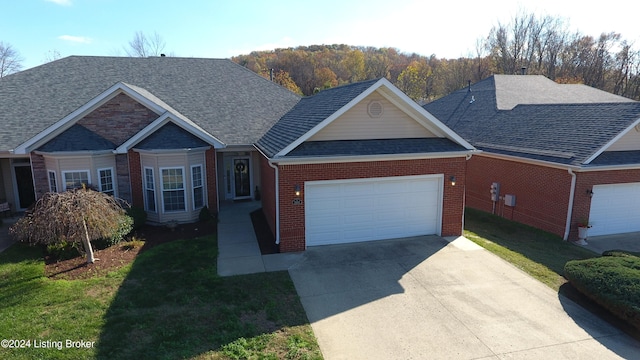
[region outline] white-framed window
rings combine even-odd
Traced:
[[[144,170],[144,177],[145,199],[145,210],[152,212],[156,212],[155,186],[154,177],[154,172],[153,168],[145,167]]]
[[[204,188],[203,173],[203,169],[202,165],[195,165],[191,166],[193,201],[194,206],[194,210],[200,208],[204,207]]]
[[[90,184],[90,178],[88,170],[84,170],[80,171],[73,171],[61,172],[64,180],[64,190],[69,190],[82,187],[83,184],[88,185]]]
[[[163,208],[165,212],[180,211],[186,211],[186,197],[184,177],[184,167],[175,167],[173,168],[161,168],[162,195],[163,203]]]
[[[50,192],[57,192],[57,184],[56,175],[55,171],[50,171],[49,169],[48,174],[49,186]]]
[[[113,168],[104,168],[102,169],[98,169],[99,190],[104,193],[115,197],[115,191],[113,173]]]

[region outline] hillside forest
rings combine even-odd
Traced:
[[[559,83],[580,83],[640,101],[640,52],[619,33],[602,33],[598,38],[569,30],[566,19],[522,13],[514,17],[507,23],[497,23],[485,37],[478,39],[475,51],[467,57],[449,59],[403,53],[394,47],[382,48],[354,46],[343,44],[305,46],[253,52],[233,57],[233,61],[302,95],[311,95],[320,90],[358,81],[385,77],[418,103],[425,103],[446,95],[467,85],[469,80],[474,83],[493,74],[534,74],[543,75]]]

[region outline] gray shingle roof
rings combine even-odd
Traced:
[[[267,156],[272,157],[298,139],[318,124],[332,115],[378,81],[378,79],[375,79],[324,90],[315,95],[303,98],[268,131],[256,144]]]
[[[47,152],[81,151],[88,151],[111,150],[115,149],[116,145],[112,142],[104,138],[81,125],[77,124],[74,125],[36,150]]]
[[[6,151],[14,148],[69,114],[118,82],[123,82],[144,89],[228,145],[247,145],[255,142],[281,117],[300,100],[299,96],[227,59],[208,59],[163,57],[141,58],[72,56],[1,78],[0,81],[0,151]]]
[[[440,153],[444,152],[467,151],[464,147],[446,138],[414,138],[412,139],[403,138],[399,139],[352,140],[320,141],[303,142],[286,156],[291,157],[324,156],[350,156],[373,155],[410,154]]]
[[[429,111],[479,149],[489,152],[511,155],[554,162],[567,165],[580,165],[615,137],[630,126],[640,117],[640,103],[633,101],[607,102],[611,95],[595,89],[586,91],[592,94],[582,103],[517,105],[511,110],[498,110],[497,105],[497,97],[496,82],[501,81],[494,76],[479,82],[471,87],[471,91],[465,88],[424,106]],[[510,81],[514,83],[520,78],[525,79],[520,91],[527,93],[531,91],[526,85],[528,76],[511,76]],[[593,103],[595,92],[603,93],[603,103]],[[579,103],[579,98],[571,100]]]
[[[161,149],[186,149],[191,148],[206,147],[208,144],[180,127],[172,123],[167,123],[135,146],[136,149],[156,150]]]
[[[614,165],[635,164],[640,164],[640,151],[605,151],[593,160],[589,165],[598,166]]]

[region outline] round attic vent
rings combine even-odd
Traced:
[[[368,105],[367,110],[370,117],[374,118],[378,118],[382,116],[384,112],[384,109],[382,103],[378,101],[371,101]]]
[[[640,132],[640,124],[639,124],[635,126],[635,130],[638,132]]]

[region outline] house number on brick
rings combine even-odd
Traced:
[[[302,200],[299,198],[295,198],[292,202],[293,205],[300,205],[302,204]]]

